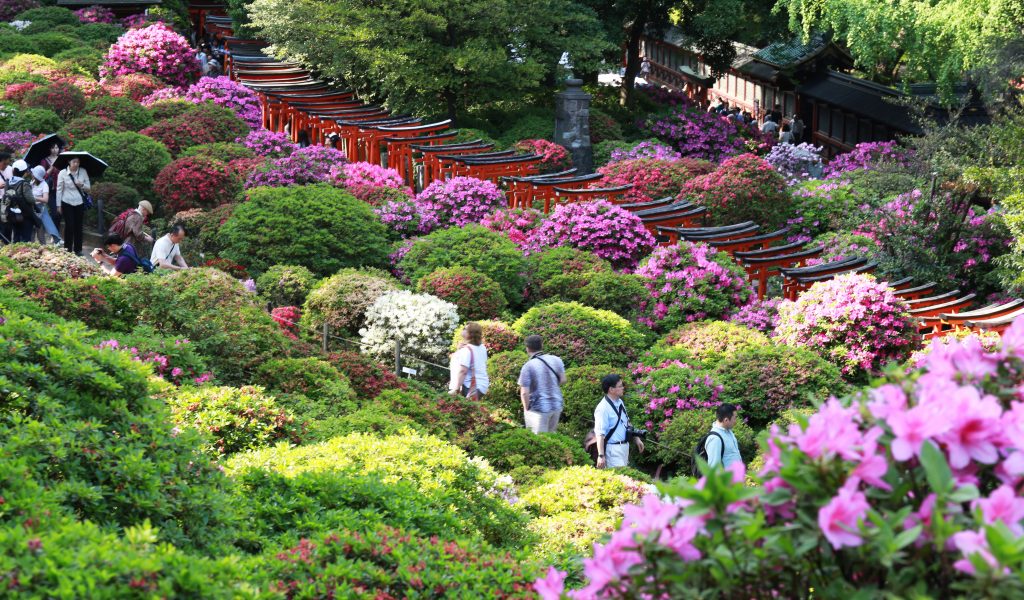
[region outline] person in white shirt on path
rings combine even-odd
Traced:
[[[155,241],[150,260],[155,268],[162,268],[172,270],[182,270],[190,268],[181,255],[179,244],[185,239],[187,233],[184,227],[180,225],[174,225],[167,234]]]
[[[483,330],[478,323],[470,322],[463,328],[462,335],[463,341],[452,357],[451,371],[452,375],[449,385],[449,393],[453,395],[461,394],[478,401],[489,390],[489,377],[487,371],[487,351],[482,342]]]
[[[623,378],[615,373],[602,378],[601,385],[605,394],[595,409],[594,417],[595,423],[594,428],[598,451],[597,468],[615,468],[627,466],[629,457],[629,442],[627,434],[629,422],[622,399],[625,389]],[[639,453],[644,452],[644,445],[641,437],[634,437]]]

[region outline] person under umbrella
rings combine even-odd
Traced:
[[[89,174],[81,165],[81,159],[77,156],[69,159],[66,168],[59,171],[57,178],[57,188],[56,205],[57,213],[64,218],[64,247],[68,251],[81,256],[83,241],[85,206],[85,195],[89,192],[91,185]]]
[[[57,190],[57,177],[59,170],[55,167],[55,163],[64,146],[64,142],[60,137],[53,135],[40,140],[30,148],[25,160],[31,165],[36,145],[42,143],[48,144],[46,150],[47,154],[38,160],[37,165],[43,167],[45,171],[45,181],[48,191],[47,216],[43,219],[49,219],[58,232],[61,224],[61,217],[57,210],[56,200]]]
[[[59,230],[50,216],[48,204],[51,195],[49,187],[46,181],[46,169],[41,165],[37,165],[31,168],[32,178],[32,190],[36,203],[37,212],[43,225],[38,230],[37,239],[39,243],[44,245],[51,242],[55,244],[62,244]],[[49,235],[51,240],[46,240]]]

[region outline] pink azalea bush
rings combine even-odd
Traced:
[[[865,142],[858,144],[849,152],[836,156],[825,166],[824,173],[826,179],[836,178],[847,172],[857,170],[872,170],[883,166],[894,167],[908,166],[913,154],[894,141],[884,141],[882,142]]]
[[[6,132],[0,132],[0,151],[8,152],[12,154],[21,155],[38,136],[28,131],[21,132],[11,131]]]
[[[792,215],[793,200],[783,177],[761,158],[752,154],[743,154],[725,160],[714,172],[695,177],[683,185],[679,195],[679,200],[689,200],[707,207],[710,223],[717,225],[729,225],[748,221],[752,221],[764,227],[766,233],[782,226]]]
[[[540,168],[540,173],[550,173],[564,171],[572,166],[571,158],[567,150],[561,145],[542,139],[525,139],[518,142],[514,145],[514,149],[521,153],[541,155]]]
[[[440,226],[434,212],[427,210],[413,198],[404,195],[386,201],[373,209],[387,227],[401,239],[405,239],[429,233]]]
[[[151,365],[156,375],[177,386],[187,383],[198,385],[213,380],[213,375],[210,371],[197,372],[195,354],[190,348],[188,339],[182,339],[174,340],[173,346],[167,347],[166,343],[160,342],[161,351],[141,349],[137,347],[123,344],[116,339],[101,341],[97,348],[104,349],[129,352],[135,361]]]
[[[328,181],[331,168],[346,161],[343,153],[335,149],[324,146],[310,146],[305,148],[297,148],[289,156],[269,161],[250,174],[245,184],[246,189],[260,186],[279,187],[294,185],[303,185]]]
[[[469,177],[455,177],[447,180],[435,180],[416,197],[416,203],[424,214],[428,214],[443,227],[454,226],[458,227],[479,222],[488,214],[495,209],[506,205],[507,201],[503,192],[492,182]]]
[[[632,374],[635,382],[634,392],[642,408],[645,420],[644,427],[658,435],[666,430],[676,412],[699,409],[707,411],[721,405],[718,397],[722,390],[722,386],[715,383],[709,375],[679,360],[672,359],[653,365],[641,364],[634,366]]]
[[[92,5],[73,12],[82,23],[102,23],[113,24],[115,21],[115,14],[109,9],[99,5]]]
[[[217,105],[226,107],[232,110],[252,128],[261,127],[263,121],[261,104],[255,93],[248,88],[226,76],[217,77],[203,77],[189,87],[183,98],[196,103],[211,101]]]
[[[755,151],[760,153],[767,152],[772,144],[772,140],[763,136],[757,128],[749,124],[741,124],[734,120],[713,113],[709,113],[694,106],[686,106],[666,116],[653,118],[643,125],[645,130],[664,142],[670,144],[684,156],[718,162],[726,158],[748,152]]]
[[[405,181],[395,169],[387,168],[365,162],[355,162],[332,166],[329,178],[333,185],[343,188],[358,198],[376,205],[376,200],[384,196],[380,191],[383,188],[399,190],[405,195],[411,197],[413,193],[412,189],[405,185]]]
[[[527,252],[534,253],[546,248],[568,246],[587,251],[610,262],[616,268],[631,269],[656,246],[656,241],[637,216],[622,208],[606,201],[599,201],[559,205],[540,226],[533,231],[526,246]]]
[[[493,231],[507,235],[512,241],[522,248],[527,246],[532,232],[539,227],[544,220],[545,215],[541,211],[530,208],[501,208],[485,216],[481,222],[483,226]]]
[[[659,331],[667,331],[687,322],[725,316],[746,305],[751,295],[751,290],[744,271],[725,253],[715,251],[707,245],[683,242],[675,246],[659,247],[635,272],[642,278],[651,296],[640,303],[640,322]]]
[[[139,103],[146,107],[151,107],[162,101],[171,100],[184,100],[184,94],[181,88],[169,86],[154,91],[142,99]]]
[[[275,132],[265,129],[254,129],[244,138],[240,138],[235,142],[243,144],[247,148],[253,151],[257,156],[276,159],[288,156],[298,148],[297,144],[292,143],[287,134]]]
[[[740,308],[728,316],[728,321],[737,324],[756,330],[771,334],[779,322],[778,307],[783,300],[779,298],[762,299],[752,299],[750,303]]]
[[[272,319],[280,326],[282,331],[285,336],[291,339],[298,339],[299,325],[301,317],[301,310],[295,306],[284,306],[274,308],[271,312]]]
[[[685,183],[694,177],[714,171],[714,165],[706,161],[694,159],[676,159],[637,158],[608,163],[597,170],[605,176],[593,187],[613,187],[632,184],[633,188],[625,195],[626,202],[649,202],[653,200],[677,195]]]
[[[871,275],[857,274],[845,274],[828,281],[815,283],[795,301],[786,301],[778,306],[779,322],[775,335],[780,342],[807,347],[839,366],[845,375],[876,371],[890,361],[905,360],[919,343],[915,320],[910,316],[906,302],[898,298],[889,286],[879,282]]]
[[[554,569],[534,585],[541,598],[688,598],[688,591],[712,589],[725,598],[804,598],[813,588],[815,597],[1016,597],[1024,594],[1024,500],[1018,491],[1024,483],[1024,404],[1019,393],[1024,386],[1024,320],[1018,320],[1004,335],[1000,347],[987,351],[975,337],[940,345],[929,354],[920,368],[908,373],[895,368],[871,388],[848,399],[829,399],[810,417],[799,416],[785,431],[774,425],[762,443],[763,461],[757,472],[746,473],[742,462],[725,468],[704,469],[699,481],[681,480],[660,486],[661,495],[647,495],[639,505],[625,507],[621,528],[584,560],[582,589],[565,591],[565,574]]]
[[[166,24],[158,23],[144,28],[128,30],[108,50],[105,64],[100,67],[100,75],[105,78],[114,76],[141,73],[153,75],[173,85],[183,86],[198,77],[200,66],[186,38],[175,32]]]

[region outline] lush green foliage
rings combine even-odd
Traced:
[[[291,264],[303,266],[324,277],[345,267],[368,266],[383,266],[386,262],[388,244],[384,227],[368,205],[357,200],[348,193],[328,185],[295,186],[284,189],[260,188],[248,190],[248,201],[240,204],[220,229],[224,242],[223,256],[245,265],[253,272],[262,273],[275,264]]]
[[[739,325],[723,321],[697,321],[680,326],[672,331],[652,349],[649,357],[645,357],[644,363],[653,364],[661,360],[677,358],[692,359],[709,368],[739,352],[768,346],[772,343],[769,338],[761,332]]]
[[[131,131],[139,131],[152,123],[152,117],[147,109],[129,98],[122,97],[102,96],[89,101],[85,106],[85,112],[92,116],[110,119],[124,128]]]
[[[464,321],[498,317],[506,307],[506,300],[499,285],[491,278],[470,267],[460,266],[437,269],[424,277],[417,283],[417,291],[430,294],[457,305],[460,319]]]
[[[338,335],[356,335],[364,325],[366,311],[382,294],[399,289],[398,282],[384,272],[375,269],[363,270],[349,268],[341,270],[318,283],[314,289],[309,293],[303,306],[302,327],[319,332],[325,323]]]
[[[276,396],[277,404],[288,410],[302,420],[313,421],[345,414],[356,409],[356,397],[346,376],[329,362],[318,358],[286,358],[271,360],[260,366],[255,375],[255,381],[266,388],[267,392]]]
[[[125,184],[131,186],[144,196],[151,194],[153,180],[159,172],[172,161],[170,154],[163,144],[143,135],[132,132],[119,132],[109,131],[100,133],[80,142],[75,149],[79,151],[85,151],[103,159],[109,166],[104,175],[106,181]]]
[[[492,434],[480,440],[475,449],[475,454],[487,459],[492,466],[506,472],[511,471],[514,479],[518,482],[523,481],[516,473],[521,470],[525,474],[529,474],[530,470],[521,467],[535,467],[556,468],[577,465],[584,465],[590,462],[590,458],[583,449],[582,441],[557,433],[535,434],[524,427],[512,427]]]
[[[695,448],[700,439],[710,431],[715,422],[715,411],[710,409],[690,409],[676,412],[666,428],[658,437],[658,444],[653,453],[656,458],[671,469],[682,474],[694,475],[691,470]],[[742,420],[743,412],[738,413],[741,417],[732,430],[737,439],[744,463],[750,463],[758,449],[755,431]]]
[[[566,383],[562,386],[563,406],[559,431],[576,440],[581,444],[587,433],[594,428],[594,412],[597,405],[602,399],[603,395],[601,380],[604,376],[615,373],[621,374],[626,378],[627,373],[624,366],[615,367],[606,364],[573,367],[566,370]],[[639,416],[634,414],[634,418]]]
[[[183,427],[189,427],[203,432],[212,436],[212,443],[209,448],[215,454],[228,454],[272,445],[280,441],[299,443],[301,439],[301,428],[292,414],[278,406],[273,397],[265,394],[262,388],[251,386],[239,388],[211,386],[197,388],[183,387],[172,394],[168,400],[174,422]]]
[[[316,277],[307,267],[279,264],[268,268],[256,281],[257,290],[261,297],[275,307],[286,306],[302,306],[310,292],[317,283]]]
[[[573,302],[557,302],[533,307],[513,324],[513,329],[523,336],[536,334],[542,337],[545,351],[560,356],[567,365],[602,364],[629,361],[636,357],[644,345],[644,337],[628,321],[612,312],[592,308]]]

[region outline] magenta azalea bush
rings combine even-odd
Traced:
[[[12,154],[21,155],[38,136],[28,131],[19,132],[11,131],[6,132],[0,132],[0,151],[7,152]]]
[[[849,152],[836,156],[826,166],[824,172],[826,180],[842,176],[843,173],[856,170],[872,170],[883,166],[900,167],[908,165],[913,153],[902,147],[896,141],[886,141],[882,142],[866,142],[858,144]]]
[[[637,216],[622,208],[606,201],[599,201],[559,205],[542,224],[531,234],[526,247],[529,252],[534,253],[546,248],[568,246],[587,251],[610,262],[616,268],[631,269],[656,246],[656,241]]]
[[[175,100],[184,100],[184,93],[180,87],[168,86],[152,92],[141,100],[139,103],[148,108],[153,106],[162,101]]]
[[[786,179],[788,185],[793,185],[806,180],[820,177],[823,172],[823,166],[821,154],[823,148],[809,143],[803,143],[796,145],[784,143],[774,145],[771,150],[763,159]]]
[[[115,21],[115,14],[109,9],[99,5],[92,5],[73,12],[82,23],[100,23],[113,24]]]
[[[290,141],[288,134],[275,132],[264,129],[254,129],[244,138],[235,140],[254,152],[257,156],[276,159],[289,156],[299,147]]]
[[[413,197],[404,196],[389,200],[373,209],[385,225],[401,239],[405,239],[429,233],[439,226],[435,213],[425,210]],[[393,260],[392,264],[397,264],[397,260]]]
[[[217,105],[226,107],[232,110],[252,128],[260,127],[262,123],[262,110],[258,97],[248,88],[226,76],[204,77],[190,86],[183,98],[196,103],[211,101]]]
[[[269,161],[250,174],[245,185],[246,189],[263,186],[276,187],[311,184],[328,181],[331,168],[346,161],[343,152],[324,146],[310,146],[305,148],[297,148],[289,156]]]
[[[779,322],[778,307],[782,301],[781,297],[761,300],[753,298],[748,305],[743,306],[728,316],[727,321],[759,331],[771,334]]]
[[[199,75],[200,66],[186,38],[175,32],[162,22],[142,28],[129,30],[118,39],[108,50],[105,64],[100,67],[100,74],[103,78],[140,73],[153,75],[172,85],[185,86]]]
[[[702,410],[710,412],[722,403],[718,398],[723,386],[715,384],[710,375],[674,358],[655,365],[638,364],[633,369],[633,376],[635,383],[634,392],[643,410],[645,421],[643,426],[657,435],[665,431],[675,414],[680,411],[693,410]]]
[[[683,242],[675,246],[660,247],[636,270],[651,295],[640,304],[640,322],[659,331],[667,331],[687,322],[725,316],[746,304],[751,296],[751,290],[744,271],[725,252],[716,252],[707,245]]]
[[[503,208],[494,211],[483,218],[481,224],[492,231],[505,234],[510,239],[522,248],[527,246],[532,232],[539,227],[544,220],[545,216],[543,212],[530,208]]]
[[[443,227],[454,226],[459,227],[469,224],[478,223],[488,214],[495,209],[507,205],[504,193],[492,182],[469,177],[455,177],[447,180],[435,180],[416,197],[416,203],[424,214],[429,215]]]
[[[552,173],[566,170],[572,166],[571,158],[568,152],[563,146],[544,139],[527,139],[518,141],[513,148],[520,152],[528,154],[536,154],[542,157],[540,164],[540,173]]]
[[[896,296],[890,286],[879,282],[871,275],[857,274],[845,274],[828,281],[816,283],[795,301],[786,301],[778,306],[779,320],[775,335],[780,342],[809,348],[840,367],[844,375],[853,375],[863,372],[875,372],[890,361],[903,361],[919,344],[915,321],[910,315],[908,305]]]
[[[708,208],[708,217],[711,224],[723,226],[752,221],[762,226],[764,232],[773,231],[785,224],[792,215],[793,198],[786,186],[785,180],[764,160],[752,154],[744,154],[726,159],[714,172],[698,176],[685,183],[679,195],[679,199],[690,200]]]
[[[553,569],[534,585],[541,598],[682,598],[694,590],[712,590],[723,598],[805,598],[812,589],[815,597],[924,597],[1009,598],[1024,595],[1024,501],[1019,492],[1024,481],[1024,406],[1019,392],[1024,386],[1024,320],[1019,320],[1004,334],[1000,348],[987,351],[975,337],[940,345],[925,358],[922,367],[908,374],[896,368],[866,392],[843,400],[831,398],[808,418],[800,416],[785,431],[774,425],[762,445],[763,467],[747,475],[742,463],[704,471],[700,481],[684,480],[660,486],[661,495],[647,495],[639,505],[625,507],[622,526],[584,562],[584,587],[565,593],[565,573]]]
[[[333,166],[329,176],[330,180],[335,186],[342,187],[356,197],[372,204],[378,204],[381,198],[398,199],[397,194],[393,196],[380,191],[384,188],[401,191],[406,196],[413,196],[413,190],[405,185],[405,181],[395,169],[387,168],[365,162],[354,162]]]
[[[670,144],[684,156],[719,162],[728,157],[751,151],[767,151],[771,144],[754,126],[738,122],[691,106],[676,111],[668,116],[651,119],[644,126],[645,130],[664,142]]]

